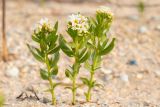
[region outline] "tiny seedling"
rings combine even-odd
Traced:
[[[40,5],[43,6],[46,0],[40,0]]]
[[[143,1],[141,0],[138,4],[137,9],[138,7],[138,10],[141,14],[144,13],[145,9],[145,5]]]
[[[87,18],[83,16],[79,13],[77,14],[72,14],[69,18],[67,29],[67,32],[72,39],[72,41],[70,42],[68,42],[61,36],[59,40],[60,46],[62,50],[67,56],[75,58],[74,59],[74,63],[71,67],[70,65],[70,69],[66,69],[65,73],[68,78],[72,81],[72,85],[71,87],[67,87],[65,88],[71,89],[72,93],[72,104],[75,104],[76,100],[76,91],[78,87],[76,83],[76,81],[79,71],[80,68],[82,63],[83,63],[88,59],[90,51],[89,50],[87,47],[88,29],[89,27],[88,22],[88,18]]]
[[[4,94],[3,96],[2,92],[0,92],[0,107],[3,107],[5,101]]]
[[[100,7],[96,12],[96,17],[94,18],[89,18],[90,20],[90,24],[89,22],[90,28],[89,30],[90,38],[87,43],[90,50],[91,51],[89,59],[86,61],[85,66],[90,72],[90,78],[81,78],[84,84],[88,86],[88,90],[86,93],[85,91],[86,101],[90,101],[91,99],[91,90],[96,86],[101,86],[101,84],[98,84],[94,78],[95,71],[100,68],[101,63],[102,59],[102,55],[103,56],[109,53],[114,47],[115,38],[114,37],[111,41],[107,36],[107,32],[109,31],[112,21],[113,17],[113,14],[111,13],[109,8],[105,7]]]
[[[43,18],[45,19],[41,19],[40,21],[35,27],[34,31],[32,35],[32,40],[38,44],[38,47],[32,46],[28,44],[27,45],[31,53],[33,54],[34,58],[38,60],[38,61],[43,63],[46,67],[46,69],[41,68],[40,71],[41,78],[44,80],[48,80],[50,85],[50,88],[46,90],[46,91],[51,93],[52,97],[52,104],[56,105],[56,100],[54,90],[57,85],[59,85],[59,83],[54,83],[52,79],[53,77],[57,75],[58,71],[58,68],[57,63],[59,59],[59,45],[56,43],[58,38],[57,32],[58,28],[58,22],[56,22],[54,26],[51,26],[51,24],[47,18]]]

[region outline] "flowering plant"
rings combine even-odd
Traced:
[[[47,18],[43,18],[45,19],[41,19],[40,21],[35,27],[34,31],[32,35],[32,40],[38,44],[38,47],[35,47],[28,44],[27,45],[29,49],[35,58],[36,59],[41,62],[45,65],[46,65],[46,69],[40,69],[40,74],[42,79],[47,80],[49,81],[50,87],[50,88],[46,90],[52,94],[52,103],[55,104],[56,104],[56,99],[54,94],[54,90],[57,85],[59,85],[59,83],[53,83],[52,78],[53,76],[57,75],[58,71],[58,68],[57,63],[59,59],[59,47],[57,43],[56,42],[58,38],[57,32],[58,28],[58,22],[53,26],[51,26],[51,24]]]
[[[90,24],[89,22],[90,27],[89,32],[89,36],[90,38],[87,43],[90,50],[91,51],[90,56],[87,61],[86,60],[85,66],[90,72],[90,78],[81,78],[84,84],[88,86],[88,90],[85,94],[87,102],[91,100],[91,90],[96,86],[102,86],[95,81],[97,80],[94,80],[94,76],[95,72],[98,68],[100,68],[101,63],[102,59],[102,55],[103,56],[109,53],[114,47],[115,38],[112,38],[111,42],[109,42],[109,38],[107,37],[107,33],[109,30],[112,22],[113,16],[109,8],[105,7],[100,7],[96,12],[96,18],[90,18]]]
[[[56,105],[56,100],[54,92],[55,87],[61,83],[57,83],[53,82],[52,77],[57,75],[58,71],[58,68],[57,63],[59,59],[59,49],[60,49],[69,57],[70,57],[74,58],[74,62],[72,66],[64,71],[67,78],[69,78],[72,82],[72,86],[69,86],[65,88],[72,90],[72,104],[75,104],[76,100],[76,91],[78,87],[77,82],[77,78],[82,64],[85,63],[85,68],[89,70],[90,72],[90,76],[89,78],[83,77],[81,79],[82,81],[88,88],[87,92],[85,92],[86,100],[89,101],[91,100],[91,93],[92,89],[96,86],[100,86],[102,85],[98,84],[94,78],[95,71],[100,67],[102,59],[102,57],[110,52],[111,52],[114,47],[115,38],[110,39],[107,35],[107,33],[109,30],[113,19],[113,15],[109,8],[105,7],[99,7],[101,8],[97,9],[95,18],[89,17],[91,18],[88,18],[84,16],[79,13],[70,15],[68,21],[67,25],[67,29],[66,31],[71,38],[72,40],[68,43],[62,35],[60,35],[58,39],[58,37],[57,33],[58,27],[58,23],[57,21],[53,27],[51,23],[50,23],[48,19],[42,19],[35,27],[34,31],[32,35],[32,40],[38,44],[38,47],[32,46],[28,44],[27,45],[29,49],[35,58],[36,59],[46,65],[46,69],[40,69],[40,74],[42,78],[42,79],[47,80],[49,81],[50,87],[47,91],[51,92],[52,98],[52,103]],[[59,46],[57,42],[57,41],[59,38]]]
[[[70,16],[69,17],[67,32],[72,39],[72,42],[66,42],[66,40],[61,36],[59,40],[60,42],[60,46],[62,50],[66,55],[70,57],[74,57],[74,63],[71,67],[70,65],[70,69],[66,69],[65,73],[67,77],[71,80],[72,80],[72,87],[67,87],[67,88],[72,90],[73,97],[72,99],[72,103],[75,104],[76,99],[75,99],[77,87],[76,82],[77,76],[82,63],[83,63],[88,59],[90,51],[89,52],[89,48],[88,50],[86,43],[87,45],[88,27],[88,19],[80,14],[81,13],[75,14],[74,14]]]

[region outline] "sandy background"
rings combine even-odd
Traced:
[[[42,6],[38,1],[22,0],[7,0],[6,24],[7,28],[6,29],[9,52],[16,55],[11,60],[5,63],[0,59],[0,88],[4,93],[6,97],[5,107],[51,107],[50,102],[51,97],[49,93],[42,92],[48,87],[48,82],[41,80],[39,73],[39,68],[41,64],[34,60],[31,54],[26,47],[26,43],[31,41],[32,26],[43,17],[47,17],[54,22],[59,19],[59,32],[61,32],[67,37],[68,37],[65,32],[66,26],[66,19],[69,14],[79,12],[87,16],[94,15],[96,8],[102,5],[108,6],[114,11],[114,19],[110,34],[115,36],[117,39],[116,46],[112,52],[112,53],[104,57],[102,68],[96,72],[96,80],[104,85],[103,89],[94,88],[93,93],[93,102],[89,103],[82,103],[86,100],[83,94],[86,90],[86,86],[78,89],[77,99],[78,101],[76,107],[160,107],[160,13],[160,0],[148,0],[144,1],[147,5],[143,14],[139,13],[136,6],[139,0],[110,0],[110,2],[98,0],[93,2],[89,1],[78,3],[78,1],[74,3],[63,0],[56,2],[52,0],[45,2]],[[71,102],[71,94],[70,90],[67,90],[62,86],[55,88],[58,103],[57,107],[72,107]],[[54,80],[66,83],[71,83],[66,77],[65,79],[64,71],[72,61],[61,52],[62,57],[59,62],[60,71],[58,75]],[[29,98],[22,101],[15,98],[23,92],[25,92],[29,95],[35,96],[30,90],[32,86],[40,99],[33,98]],[[82,67],[80,74],[80,76],[86,76],[90,73]],[[0,8],[0,17],[2,14]],[[2,47],[0,43],[0,50]],[[82,82],[78,80],[79,83]]]

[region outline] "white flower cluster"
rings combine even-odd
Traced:
[[[53,28],[50,22],[47,18],[42,18],[34,27],[34,32],[37,33],[41,31],[43,27],[45,30],[52,31],[53,29]]]
[[[96,11],[97,13],[101,13],[108,14],[112,16],[113,16],[113,14],[110,8],[105,6],[100,6]]]
[[[88,19],[84,16],[82,16],[82,15],[78,13],[79,14],[73,14],[69,16],[68,23],[68,28],[70,28],[74,30],[76,30],[80,33],[87,33],[88,31],[89,26],[88,21]]]

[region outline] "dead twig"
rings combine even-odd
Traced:
[[[40,99],[37,94],[33,87],[29,88],[28,88],[26,92],[22,92],[21,94],[16,97],[16,99],[23,101],[24,100],[29,99],[33,99],[40,100]],[[29,94],[27,91],[31,92],[33,95]]]

